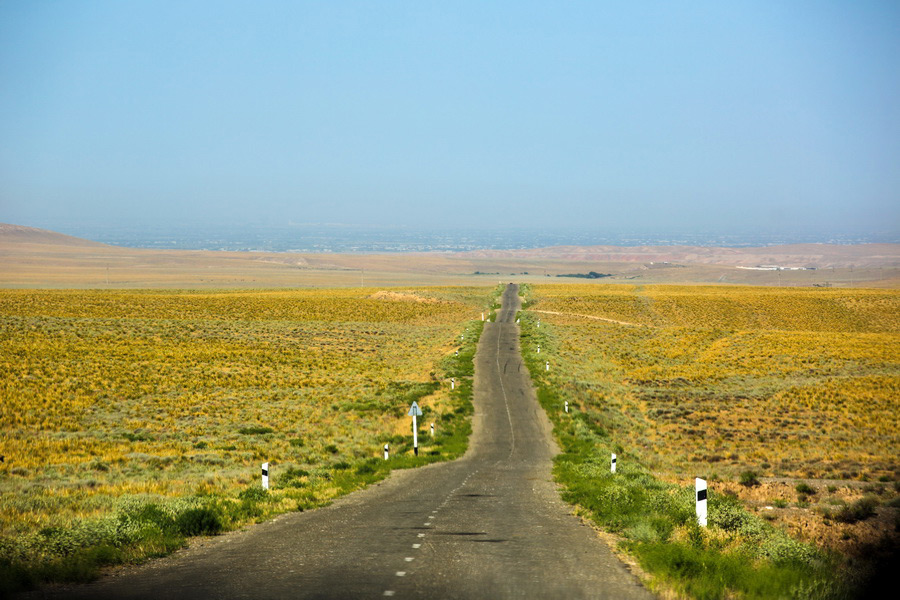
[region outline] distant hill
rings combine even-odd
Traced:
[[[567,246],[514,250],[482,250],[462,253],[470,258],[493,259],[560,260],[572,262],[609,263],[672,263],[701,265],[724,265],[748,267],[763,265],[776,265],[789,268],[866,267],[900,267],[900,244],[871,244],[849,245],[823,244],[796,244],[759,247],[740,247],[648,246],[625,247],[621,246]]]
[[[64,246],[93,247],[108,247],[108,245],[47,230],[17,225],[0,223],[0,245],[19,244],[34,244]]]
[[[466,252],[370,253],[291,253],[147,249],[108,245],[37,228],[0,223],[0,287],[109,287],[229,288],[314,286],[318,287],[418,285],[494,285],[503,280],[539,283],[564,281],[556,277],[595,273],[596,284],[719,283],[746,285],[788,285],[830,287],[900,287],[900,244],[872,244],[852,245],[806,244],[748,248],[725,248],[678,246],[568,246],[515,250],[485,250]]]

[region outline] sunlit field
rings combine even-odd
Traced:
[[[0,467],[0,567],[30,560],[57,563],[87,548],[112,548],[108,563],[165,552],[180,544],[183,535],[212,532],[281,512],[312,507],[385,474],[382,445],[390,444],[393,466],[410,466],[457,455],[464,448],[467,425],[470,362],[481,326],[480,314],[491,302],[489,288],[434,288],[385,292],[374,289],[259,292],[0,291]],[[420,458],[411,458],[409,406],[414,399],[423,407]],[[260,464],[270,462],[272,490],[260,495]],[[438,435],[431,439],[424,431],[434,421]],[[185,513],[194,514],[198,523],[183,523]],[[449,377],[455,376],[459,385],[450,392]],[[202,511],[216,521],[207,528]],[[79,573],[65,573],[62,578],[80,578]]]
[[[762,475],[875,480],[895,476],[900,438],[900,293],[894,291],[662,286],[537,286],[535,310],[563,314],[535,314],[555,327],[559,385],[574,386],[585,405],[620,415],[620,430],[650,464],[672,474],[714,473],[727,476],[752,467]],[[596,317],[630,323],[620,324],[588,317]]]
[[[893,290],[853,290],[711,286],[639,286],[541,285],[530,288],[528,309],[522,314],[523,348],[544,405],[555,422],[565,452],[557,460],[556,476],[565,487],[564,496],[598,524],[623,536],[623,545],[660,580],[692,597],[788,597],[854,597],[867,579],[880,574],[896,555],[900,476],[900,292]],[[694,477],[708,479],[710,490],[710,528],[699,531],[691,512]],[[610,475],[611,452],[618,453],[618,474]]]

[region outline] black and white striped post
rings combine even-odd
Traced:
[[[413,439],[414,445],[414,453],[417,457],[418,453],[417,421],[417,416],[422,416],[423,413],[415,401],[411,404],[411,407],[407,415],[412,416]]]
[[[707,482],[699,478],[695,478],[696,504],[696,512],[698,523],[701,527],[707,527]]]
[[[385,443],[383,447],[384,459],[385,460],[389,460],[389,444]]]
[[[616,454],[612,452],[611,457],[611,473],[614,474],[616,473],[617,459]]]
[[[459,352],[458,348],[455,352],[455,356],[457,357],[459,356]]]
[[[262,464],[261,468],[262,474],[262,488],[268,491],[269,487],[269,463],[267,462]]]

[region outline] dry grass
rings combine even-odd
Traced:
[[[0,450],[6,461],[0,464],[0,536],[16,536],[107,514],[121,498],[149,495],[169,498],[200,494],[231,496],[259,478],[259,462],[271,461],[275,480],[290,467],[322,475],[315,490],[319,500],[340,492],[327,475],[334,465],[378,456],[383,442],[408,429],[408,398],[420,397],[429,418],[439,422],[450,407],[438,364],[456,348],[466,322],[477,317],[488,297],[485,289],[442,288],[405,291],[428,302],[408,302],[405,297],[379,296],[377,290],[229,292],[46,291],[2,291],[0,295]]]
[[[878,515],[895,518],[896,481],[900,480],[900,416],[900,292],[893,290],[859,290],[719,287],[548,285],[533,287],[534,309],[542,311],[543,352],[552,363],[557,387],[570,393],[616,440],[664,479],[683,483],[696,476],[733,482],[743,471],[754,470],[762,477],[789,478],[787,483],[764,485],[792,487],[798,481],[837,480],[837,486],[851,485],[842,502],[851,503],[860,498],[859,482],[885,482]],[[769,518],[782,519],[809,540],[831,540],[830,546],[845,550],[873,541],[864,534],[880,531],[864,524],[844,526],[825,518],[826,505],[796,506],[797,494],[792,495],[793,509],[768,512]],[[754,488],[732,484],[726,487],[763,512],[768,501],[754,497]],[[634,323],[627,326],[586,316]]]

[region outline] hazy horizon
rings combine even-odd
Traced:
[[[81,228],[278,227],[288,223],[332,223],[423,231],[450,228],[585,230],[600,236],[631,232],[658,235],[822,238],[828,236],[897,238],[900,229],[900,37],[900,7],[895,3],[661,3],[618,5],[591,3],[378,3],[108,2],[52,4],[7,1],[0,8],[0,221],[64,231]]]
[[[328,223],[287,223],[275,226],[248,225],[184,224],[114,226],[62,224],[47,229],[81,238],[122,247],[173,250],[206,250],[262,252],[329,253],[460,252],[476,250],[514,250],[568,246],[685,246],[738,248],[779,246],[794,244],[828,244],[849,245],[879,243],[900,243],[897,235],[881,234],[850,235],[837,232],[826,234],[733,233],[686,231],[615,230],[591,228],[523,227],[443,227],[439,228]]]

